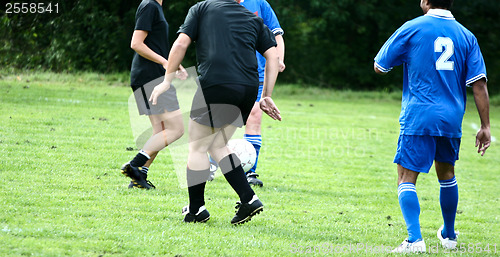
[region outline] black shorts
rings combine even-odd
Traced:
[[[216,128],[220,128],[230,124],[239,127],[245,125],[247,120],[254,105],[258,90],[258,87],[239,85],[229,85],[215,85],[202,90],[199,87],[193,99],[192,107],[190,115],[191,119],[200,124]]]
[[[172,84],[169,89],[158,97],[157,104],[153,106],[149,99],[155,86],[159,84],[163,81],[163,77],[159,78],[141,86],[132,85],[136,102],[140,115],[151,115],[162,114],[166,111],[171,112],[179,109],[179,105],[175,88]]]

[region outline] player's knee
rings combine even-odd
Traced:
[[[218,162],[224,157],[230,154],[230,153],[229,149],[225,146],[211,146],[208,150],[209,153],[213,160],[214,160],[217,162]]]
[[[447,180],[452,179],[455,175],[454,170],[452,169],[438,169],[436,165],[436,173],[439,180]]]
[[[192,153],[205,153],[205,156],[209,149],[208,146],[206,146],[202,144],[195,144],[191,143],[190,145],[189,143],[189,152]]]
[[[173,127],[167,128],[165,130],[166,133],[170,133],[174,141],[178,139],[184,135],[185,131],[183,124],[175,124],[171,126]]]

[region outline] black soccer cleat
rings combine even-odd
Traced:
[[[237,209],[236,214],[231,221],[231,224],[236,225],[242,224],[246,222],[251,220],[252,217],[263,211],[264,206],[261,201],[260,201],[256,195],[254,195],[251,201],[247,203],[245,203],[237,202],[237,204],[235,208]]]
[[[148,180],[147,179],[147,175],[148,174],[143,171],[142,172],[142,167],[137,167],[131,166],[129,162],[126,162],[121,168],[121,172],[126,176],[132,179],[131,183],[129,184],[129,188],[143,188],[148,189],[155,188],[155,186]]]
[[[256,177],[260,176],[256,173],[254,172],[248,172],[246,175],[248,183],[251,185],[262,187],[263,186],[263,182],[259,179]]]
[[[193,214],[189,212],[189,206],[185,206],[182,210],[182,214],[185,215],[184,220],[182,220],[186,223],[203,223],[207,222],[210,218],[210,215],[208,211],[205,206],[201,206],[196,214]]]
[[[129,189],[137,188],[144,189],[146,188],[141,185],[136,181],[135,180],[131,180],[129,185],[128,186]],[[147,185],[151,186],[154,190],[155,188],[155,186],[148,180],[145,181],[149,184]]]

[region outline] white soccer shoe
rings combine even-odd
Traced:
[[[425,243],[423,239],[420,239],[412,243],[409,242],[407,237],[400,245],[393,250],[392,249],[392,253],[425,253],[426,251],[426,247]]]
[[[456,237],[455,239],[445,238],[443,238],[442,233],[442,231],[444,227],[444,225],[443,225],[438,229],[437,234],[437,236],[441,243],[443,248],[450,250],[452,250],[456,249],[457,244],[457,240],[459,233],[458,231],[455,231]]]

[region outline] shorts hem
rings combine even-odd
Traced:
[[[403,168],[408,169],[415,172],[424,173],[428,174],[430,169],[430,168],[425,170],[425,169],[415,167],[415,166],[410,165],[403,163],[400,161],[398,161],[394,160],[394,163],[401,165]]]
[[[447,163],[453,166],[455,166],[455,164],[456,160],[452,162],[450,161],[448,161],[436,159],[434,160],[436,161],[444,163]]]

